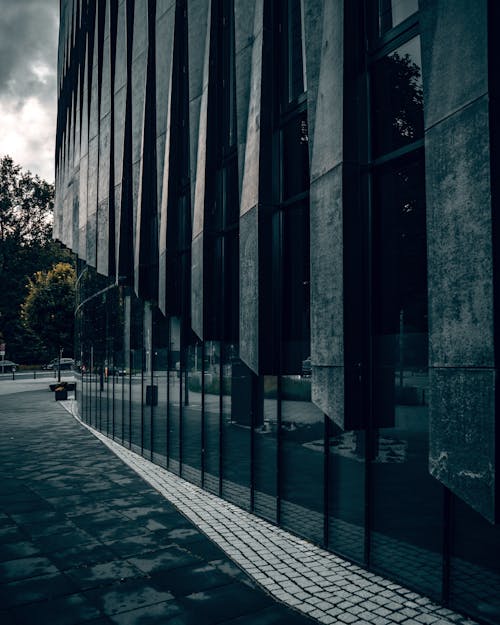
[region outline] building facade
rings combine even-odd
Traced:
[[[498,227],[498,79],[495,38],[500,10],[493,0],[62,0],[59,51],[59,100],[56,146],[56,198],[54,236],[78,255],[75,359],[79,364],[79,408],[83,419],[109,436],[182,477],[309,540],[487,623],[500,623],[499,430],[497,381],[500,231]]]

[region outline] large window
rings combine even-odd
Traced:
[[[372,413],[371,512],[370,563],[377,569],[399,577],[408,584],[438,598],[441,594],[442,566],[442,488],[428,474],[428,368],[427,279],[425,191],[423,136],[423,103],[418,15],[413,2],[380,2],[378,15],[371,15],[374,36],[368,54],[370,89],[371,189],[371,213]]]
[[[205,336],[217,340],[237,340],[239,324],[238,313],[238,240],[239,206],[236,118],[234,13],[233,0],[218,0],[212,3],[209,102],[208,108],[209,124],[207,142],[207,181],[205,206],[204,273],[206,295],[205,300]]]

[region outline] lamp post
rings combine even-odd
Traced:
[[[61,347],[59,348],[58,357],[58,382],[62,381],[61,380],[61,361],[63,350],[63,348]]]

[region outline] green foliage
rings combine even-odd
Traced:
[[[7,357],[17,362],[44,362],[50,354],[45,353],[42,343],[27,332],[21,321],[20,308],[26,296],[26,285],[30,276],[39,271],[46,271],[59,261],[71,262],[71,253],[52,240],[52,224],[54,187],[29,172],[24,172],[8,155],[0,158],[0,285],[0,338],[6,343]]]
[[[63,346],[65,354],[73,354],[74,310],[76,274],[73,267],[68,263],[58,263],[48,271],[38,271],[28,282],[28,294],[21,307],[21,316],[24,327],[41,345],[48,353],[53,353]]]

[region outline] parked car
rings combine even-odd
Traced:
[[[0,360],[0,373],[10,372],[14,371],[14,373],[19,365],[9,360]]]
[[[75,361],[71,358],[60,358],[60,370],[69,370],[73,368]],[[58,368],[59,359],[55,358],[47,364],[41,367],[47,370],[57,370]]]

